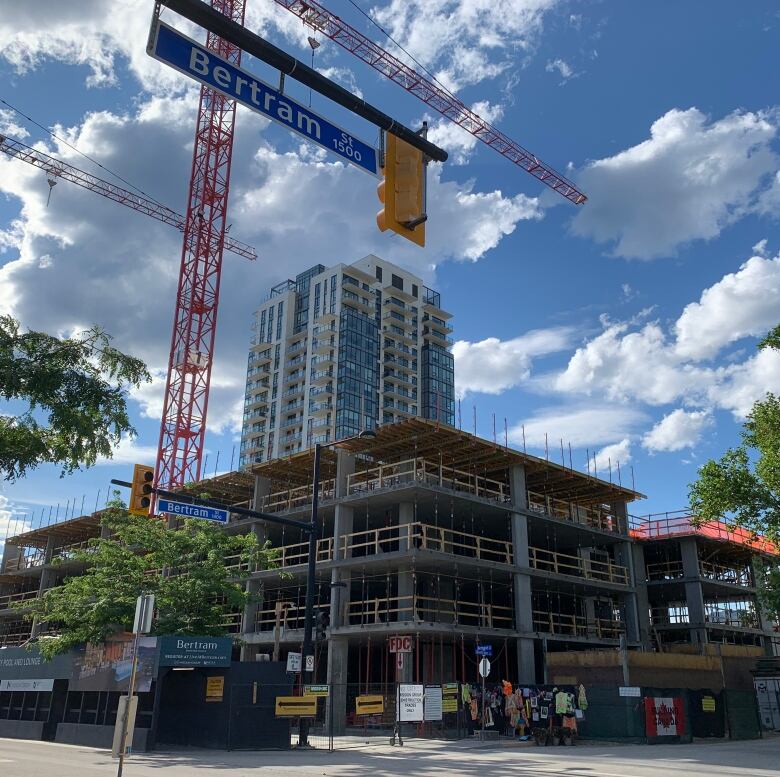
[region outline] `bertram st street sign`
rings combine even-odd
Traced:
[[[229,98],[305,137],[373,175],[378,175],[378,154],[376,149],[278,91],[245,70],[230,63],[205,47],[158,20],[152,33],[148,49],[149,55],[182,73],[220,92]]]
[[[195,518],[208,520],[223,523],[228,523],[229,511],[222,509],[205,506],[174,501],[173,500],[161,498],[157,500],[157,511],[161,513],[166,513],[188,518]]]

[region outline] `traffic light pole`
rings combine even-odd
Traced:
[[[308,560],[304,623],[304,634],[302,651],[303,655],[304,684],[311,684],[313,679],[313,666],[311,671],[307,669],[307,657],[312,653],[313,637],[313,629],[314,591],[315,583],[318,519],[318,506],[321,448],[320,443],[315,443],[314,448],[313,471],[313,487],[311,517],[309,532]],[[309,720],[303,716],[299,721],[299,747],[308,747]]]

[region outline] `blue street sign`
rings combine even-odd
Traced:
[[[196,518],[219,522],[220,523],[227,523],[229,515],[229,511],[221,509],[192,504],[178,502],[167,499],[157,499],[157,511],[163,513],[167,513],[186,518]]]
[[[491,644],[477,644],[475,650],[476,656],[488,657],[492,657],[493,653],[493,648]]]
[[[374,175],[378,174],[378,154],[376,149],[286,96],[241,68],[237,67],[166,24],[158,21],[147,50],[151,56],[243,105],[299,134],[336,154],[345,160]]]

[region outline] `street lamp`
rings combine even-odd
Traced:
[[[304,623],[304,636],[302,649],[304,665],[304,680],[312,683],[313,667],[308,669],[306,663],[307,658],[312,650],[314,598],[318,529],[318,503],[321,453],[322,449],[359,439],[371,439],[376,437],[376,432],[372,430],[365,430],[356,435],[323,445],[315,442],[314,449],[313,476],[313,488],[311,518],[309,538],[307,580]],[[299,747],[308,747],[308,722],[307,718],[301,718],[299,726]]]

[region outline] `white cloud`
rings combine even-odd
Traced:
[[[676,349],[680,355],[693,359],[710,358],[726,345],[747,336],[758,336],[766,332],[780,320],[780,255],[770,259],[757,255],[748,260],[736,273],[730,273],[703,292],[699,301],[688,304],[675,324],[677,342]]]
[[[140,462],[145,462],[153,465],[157,456],[157,445],[141,445],[137,443],[136,438],[126,436],[121,439],[119,444],[113,449],[111,458],[100,458],[97,462],[98,465],[113,465],[132,464]],[[160,412],[157,417],[159,418],[161,414],[161,407]]]
[[[266,139],[280,130],[245,110],[237,118],[229,215],[232,236],[258,247],[259,261],[249,262],[226,252],[222,279],[221,306],[209,408],[209,430],[235,429],[241,411],[251,315],[269,286],[316,263],[353,262],[371,251],[432,279],[435,265],[448,260],[477,261],[515,229],[519,221],[542,217],[536,199],[477,190],[474,182],[441,181],[441,167],[433,166],[429,178],[429,215],[426,251],[376,229],[375,183],[351,167],[316,152],[308,145],[285,153],[271,146]],[[55,188],[48,208],[45,174],[27,164],[3,157],[0,161],[0,190],[20,210],[11,228],[0,236],[0,244],[11,256],[0,269],[0,310],[16,315],[26,326],[56,333],[99,323],[115,336],[116,347],[143,358],[154,372],[165,374],[182,236],[176,230],[64,181]],[[88,114],[77,127],[59,129],[59,134],[109,167],[123,173],[156,198],[182,213],[190,167],[196,93],[189,92],[186,99],[157,96],[137,103],[133,112],[122,116],[105,111]],[[162,387],[160,380],[136,393],[144,413],[159,418]],[[89,166],[82,157],[65,145],[40,146],[78,167]]]
[[[770,146],[778,131],[772,114],[736,112],[713,122],[695,107],[686,110],[672,109],[652,124],[649,139],[610,157],[591,162],[579,173],[578,182],[589,195],[589,203],[579,210],[572,223],[573,233],[604,243],[614,243],[614,253],[622,257],[645,259],[675,254],[679,247],[691,241],[717,237],[725,227],[756,208],[756,199],[762,191],[766,178],[778,169],[778,158]]]
[[[316,68],[319,73],[325,77],[336,82],[358,97],[363,98],[364,96],[362,90],[358,87],[354,72],[350,69],[346,67],[338,67],[333,66],[324,68]]]
[[[25,520],[24,513],[17,512],[13,507],[13,505],[5,495],[0,494],[0,560],[2,557],[6,538],[11,537],[31,529],[29,522]]]
[[[555,0],[448,0],[433,2],[426,0],[392,0],[385,6],[371,8],[371,15],[407,50],[452,90],[495,77],[509,68],[516,52],[531,52],[542,29],[544,15],[559,3]],[[399,58],[406,59],[402,52]]]
[[[548,72],[553,73],[557,72],[561,77],[560,85],[565,84],[568,80],[577,75],[569,64],[565,60],[558,58],[547,62],[545,69]]]
[[[0,109],[0,134],[12,136],[17,139],[22,140],[29,136],[29,132],[24,127],[18,123],[15,113],[8,109]]]
[[[560,450],[560,439],[566,448],[570,442],[573,447],[580,448],[614,443],[630,436],[647,421],[647,415],[637,408],[616,404],[595,404],[543,408],[530,417],[512,427],[509,431],[509,440],[517,445],[522,445],[524,433],[527,446],[538,448],[544,448],[546,434],[550,451]]]
[[[447,164],[462,165],[468,163],[477,144],[477,137],[448,119],[441,118],[431,124],[428,134],[428,140],[446,150],[449,155]],[[502,105],[492,105],[487,100],[472,104],[471,109],[479,116],[487,122],[491,124],[501,119],[504,111]]]
[[[700,363],[704,357],[716,357],[731,342],[749,335],[760,335],[776,321],[780,303],[780,284],[777,277],[779,256],[772,259],[755,256],[736,273],[729,275],[702,293],[699,303],[689,305],[667,331],[659,322],[649,322],[639,327],[637,322],[617,324],[606,320],[604,331],[578,348],[565,369],[555,377],[554,388],[565,393],[589,395],[624,402],[639,402],[657,406],[681,402],[696,409],[712,410],[718,408],[730,411],[739,419],[749,412],[752,403],[770,391],[780,391],[780,353],[767,349],[745,359],[711,365]]]
[[[479,342],[457,341],[452,350],[455,361],[456,393],[461,397],[470,392],[480,392],[490,394],[498,394],[525,381],[529,377],[533,357],[561,351],[570,345],[572,332],[567,326],[549,329],[531,331],[519,337],[504,341],[494,338],[488,338]]]
[[[699,441],[704,428],[712,423],[711,414],[706,411],[687,411],[679,408],[664,416],[642,439],[642,446],[651,451],[677,451],[686,448],[693,448]]]
[[[614,482],[618,480],[618,465],[622,466],[627,464],[632,460],[631,445],[629,438],[624,438],[618,442],[604,447],[595,454],[595,460],[596,474],[602,478],[608,477],[611,471],[611,478]]]

